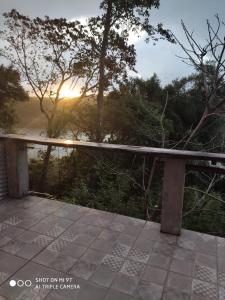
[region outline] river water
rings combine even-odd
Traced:
[[[45,132],[40,129],[19,128],[18,128],[16,129],[16,133],[33,137],[41,137],[39,136],[45,137]],[[29,159],[33,159],[38,158],[38,155],[40,151],[45,151],[47,148],[47,146],[43,145],[35,145],[33,144],[28,146],[28,157]],[[56,157],[62,158],[61,157],[69,155],[72,151],[72,149],[68,148],[58,147],[54,147],[52,153],[50,153]],[[73,139],[72,134],[69,134],[69,133],[64,136],[61,138],[69,139]]]
[[[46,137],[45,133],[42,129],[24,128],[17,128],[16,131],[17,134],[20,134],[33,137],[41,137],[39,136]],[[32,159],[37,158],[40,151],[45,151],[48,147],[44,145],[37,145],[31,144],[33,145],[29,145],[28,151],[28,155],[29,159]],[[72,149],[71,148],[59,147],[54,147],[52,153],[55,157],[57,157],[61,158],[61,157],[69,155],[72,151]],[[74,138],[71,132],[68,131],[66,134],[61,137],[61,138],[70,140],[71,139],[73,140]],[[88,141],[88,139],[86,135],[81,133],[79,137],[79,140],[84,141]],[[106,135],[104,140],[106,143],[110,136],[110,135]]]

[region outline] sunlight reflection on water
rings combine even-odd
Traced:
[[[28,158],[30,159],[34,159],[38,158],[40,151],[45,151],[47,148],[47,146],[43,145],[29,145],[28,152]],[[19,128],[18,128],[16,131],[16,133],[34,137],[36,136],[37,137],[44,136],[44,131],[43,131],[40,129]],[[54,147],[51,154],[56,157],[62,158],[61,157],[69,155],[73,150],[73,149],[57,147]],[[73,138],[72,134],[69,133],[65,135],[61,138],[68,139],[66,143],[70,144]]]

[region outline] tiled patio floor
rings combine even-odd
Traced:
[[[124,300],[133,299],[156,300],[161,299],[168,300],[187,299],[200,300],[217,299],[221,300],[225,299],[225,240],[221,238],[184,230],[179,238],[160,233],[158,224],[101,211],[81,207],[36,197],[28,197],[21,200],[6,199],[0,203],[0,299],[38,299],[55,300],[59,299],[92,300]],[[12,288],[9,284],[10,280],[15,280],[18,284]],[[50,281],[38,283],[38,279],[44,279]],[[31,287],[20,286],[26,282],[27,286],[32,282]]]

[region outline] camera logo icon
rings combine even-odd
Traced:
[[[19,287],[23,287],[23,286],[27,287],[31,287],[32,283],[31,280],[17,280],[17,281],[12,279],[12,280],[9,281],[9,285],[12,287],[18,286]]]

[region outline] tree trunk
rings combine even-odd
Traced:
[[[40,185],[39,188],[40,192],[46,192],[47,184],[47,177],[49,164],[51,152],[52,151],[52,147],[51,145],[49,146],[48,147],[44,157],[42,169],[40,181]]]
[[[52,147],[50,144],[47,148],[46,153],[45,151],[43,162],[41,174],[39,186],[39,190],[42,192],[46,192],[47,190],[47,178],[49,165],[50,157],[52,149]],[[53,137],[52,123],[53,121],[54,115],[53,115],[48,119],[47,136],[49,138]]]
[[[52,149],[52,145],[48,146],[44,156],[42,169],[41,174],[40,182],[39,186],[39,190],[42,192],[46,192],[47,190],[47,186],[48,182],[47,178],[49,165],[50,157]],[[53,124],[56,113],[58,106],[59,101],[58,103],[59,91],[56,100],[55,98],[55,103],[51,115],[48,119],[47,136],[49,138],[54,138],[56,137],[55,133],[53,129]]]
[[[103,138],[103,122],[104,102],[104,92],[106,83],[105,80],[105,59],[107,52],[109,36],[110,29],[111,25],[112,15],[112,0],[109,0],[106,15],[105,22],[104,26],[103,39],[101,47],[99,63],[99,85],[97,99],[97,120],[96,141],[101,142]]]

